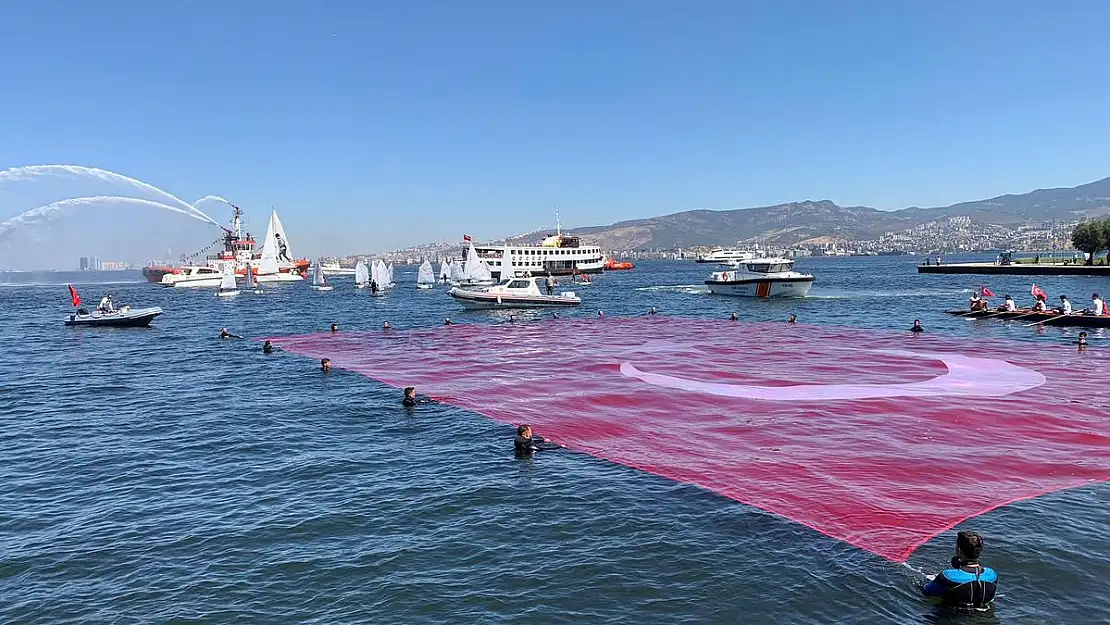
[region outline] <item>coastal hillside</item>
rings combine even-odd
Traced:
[[[1041,189],[1018,195],[1012,194],[936,208],[913,207],[894,211],[883,211],[866,207],[842,207],[829,200],[795,202],[754,208],[725,210],[691,210],[658,217],[625,221],[606,226],[576,228],[573,232],[608,249],[626,249],[684,247],[695,245],[731,245],[745,241],[784,246],[819,243],[831,240],[863,240],[875,238],[882,234],[912,228],[931,221],[956,216],[968,216],[973,223],[1013,227],[1026,223],[1038,223],[1051,220],[1071,222],[1110,213],[1110,177],[1098,181],[1070,188]]]

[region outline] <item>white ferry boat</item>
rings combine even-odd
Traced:
[[[476,253],[489,267],[493,279],[498,281],[519,274],[530,273],[537,276],[550,274],[554,276],[595,273],[601,273],[605,266],[605,258],[600,246],[582,246],[578,237],[566,235],[561,232],[561,227],[557,227],[557,234],[547,237],[537,246],[511,244],[500,246],[475,246]]]
[[[742,262],[733,262],[722,271],[713,271],[710,278],[704,282],[714,294],[748,297],[771,298],[806,297],[814,281],[814,276],[793,271],[794,260],[782,258],[760,258]]]
[[[721,264],[733,262],[744,262],[756,258],[757,254],[751,251],[734,249],[717,248],[707,254],[701,255],[696,258],[696,262],[701,263],[706,263]]]

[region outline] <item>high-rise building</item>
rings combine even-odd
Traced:
[[[84,256],[79,258],[79,271],[89,271],[89,258]]]

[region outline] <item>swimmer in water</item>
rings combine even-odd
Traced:
[[[734,312],[732,312],[730,318],[731,321],[738,321],[739,317],[738,318],[738,313]]]
[[[927,596],[940,598],[945,606],[961,610],[974,611],[985,611],[990,609],[995,596],[998,576],[993,569],[981,565],[979,561],[983,546],[983,539],[978,533],[967,531],[960,531],[957,536],[956,555],[952,558],[950,567],[929,578],[922,591]]]
[[[511,323],[515,323],[516,322],[516,318],[515,314],[510,314],[509,318],[509,322]]]
[[[239,338],[243,337],[233,334],[231,334],[226,327],[221,329],[220,339]]]
[[[552,318],[555,319],[559,319],[560,317],[557,311],[552,313]]]
[[[452,325],[453,321],[449,318],[445,318],[444,323],[443,325],[447,326]]]
[[[331,333],[336,333],[339,331],[339,327],[337,323],[332,323],[330,329]]]
[[[262,350],[264,354],[269,354],[273,352],[273,347],[271,341],[265,340],[263,345]]]
[[[533,432],[531,426],[527,424],[522,424],[517,428],[517,432],[514,441],[514,449],[516,457],[529,457],[538,451],[559,449],[561,446],[540,436],[533,436]]]
[[[321,361],[321,371],[326,373],[331,371],[331,362],[329,358],[323,358]]]
[[[795,324],[797,323],[797,317],[795,313],[791,313],[788,318],[788,323]]]
[[[1076,344],[1082,347],[1086,346],[1088,343],[1088,335],[1086,331],[1081,331],[1078,336],[1078,341],[1077,339]]]
[[[597,316],[599,318],[605,317],[603,311],[599,310],[598,309]]]
[[[657,310],[655,307],[651,307],[648,312],[649,315],[655,315],[657,314]]]
[[[412,407],[421,403],[429,403],[430,400],[422,398],[417,398],[415,390],[415,387],[406,387],[404,390],[404,395],[402,401],[402,405],[406,407]]]
[[[383,324],[383,329],[391,329],[390,323],[388,321],[384,321]]]
[[[913,333],[919,333],[924,332],[924,328],[922,327],[920,319],[915,319],[912,326],[909,330]]]

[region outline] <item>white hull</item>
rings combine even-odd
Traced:
[[[356,283],[354,288],[361,289],[369,288],[370,284],[362,284]]]
[[[767,279],[765,280],[754,280],[739,282],[719,282],[707,281],[706,284],[713,294],[744,297],[771,298],[797,298],[806,297],[813,284],[813,280],[781,280]]]
[[[293,272],[279,272],[281,273],[255,275],[255,279],[259,283],[288,282],[297,282],[305,280],[299,273]]]
[[[217,297],[231,297],[239,295],[240,291],[238,290],[233,290],[229,291],[217,291]]]
[[[418,284],[417,287],[419,289],[425,289],[425,290],[434,288],[434,285],[430,284]]]
[[[329,285],[311,285],[311,289],[318,291],[330,291],[334,289],[334,287]]]
[[[192,279],[182,279],[171,282],[160,282],[159,284],[164,287],[183,288],[205,287],[209,288],[214,287],[218,287],[222,281],[222,277],[218,275],[217,276]]]

